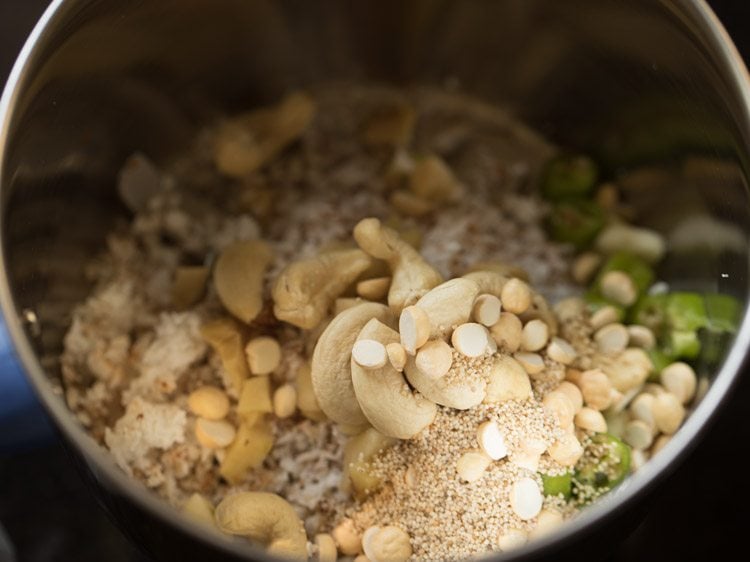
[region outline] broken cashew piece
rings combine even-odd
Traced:
[[[397,440],[391,437],[385,436],[374,428],[370,427],[361,433],[349,439],[344,447],[343,464],[343,479],[345,486],[350,483],[357,497],[362,498],[378,490],[382,484],[382,479],[372,473],[370,464],[373,458],[381,452],[395,444]]]
[[[313,329],[325,318],[334,302],[358,276],[370,266],[372,261],[366,253],[357,249],[332,251],[315,257],[294,262],[287,266],[279,275],[273,286],[272,293],[274,304],[274,313],[277,318],[304,329]]]
[[[307,539],[303,523],[296,513],[292,505],[276,494],[261,492],[242,492],[227,497],[216,507],[215,514],[216,523],[220,530],[228,534],[245,536],[264,545],[268,553],[289,559],[300,560],[307,560]]]
[[[224,307],[234,316],[245,323],[251,323],[260,312],[263,304],[263,280],[265,272],[273,257],[270,247],[266,243],[259,240],[249,240],[234,243],[225,248],[218,257],[214,268],[213,279],[217,294]]]
[[[494,358],[492,367],[489,374],[489,380],[484,398],[484,402],[489,403],[497,403],[512,400],[523,400],[528,399],[531,395],[532,389],[528,374],[522,365],[510,356],[500,355]]]
[[[431,289],[438,285],[442,282],[442,278],[438,272],[423,259],[419,252],[401,238],[396,231],[381,224],[380,220],[376,218],[366,218],[359,222],[354,229],[354,237],[360,247],[368,254],[373,257],[387,262],[392,272],[392,279],[388,294],[388,305],[398,311],[414,303]]]
[[[330,419],[340,424],[355,426],[367,425],[367,420],[356,397],[352,381],[351,355],[353,347],[359,333],[368,322],[375,319],[388,325],[394,325],[396,319],[388,306],[377,303],[364,303],[344,311],[335,317],[321,335],[314,349],[311,366],[311,375],[314,392],[321,409]]]
[[[376,429],[387,436],[403,439],[411,438],[433,422],[437,410],[436,404],[412,392],[401,373],[388,363],[379,369],[364,369],[351,359],[351,378],[355,394],[365,416]],[[358,340],[375,340],[384,345],[399,342],[399,334],[374,317],[363,327],[358,336]]]
[[[418,300],[416,306],[424,311],[429,319],[431,329],[430,338],[443,338],[450,334],[454,327],[466,323],[470,319],[474,302],[480,291],[478,284],[471,280],[464,278],[456,278],[436,286]]]
[[[289,94],[275,106],[262,108],[241,114],[224,123],[219,129],[214,145],[214,160],[219,171],[229,177],[244,177],[261,168],[295,140],[300,137],[314,117],[315,103],[309,95],[301,92],[295,92]]]

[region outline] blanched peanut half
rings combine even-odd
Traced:
[[[685,418],[685,410],[679,398],[670,392],[666,392],[657,396],[654,401],[652,409],[656,426],[664,434],[671,435],[677,431]]]
[[[638,295],[637,288],[633,280],[628,274],[621,271],[609,271],[602,276],[600,285],[603,297],[623,306],[630,306],[635,303]]]
[[[337,558],[337,549],[336,544],[332,536],[326,532],[315,536],[315,544],[317,548],[317,562],[336,562]]]
[[[559,337],[554,337],[547,347],[547,354],[549,358],[562,364],[567,365],[573,362],[577,355],[576,351],[570,343]]]
[[[597,410],[603,410],[610,406],[612,399],[612,386],[607,376],[601,370],[595,369],[582,372],[579,381],[579,387],[583,396],[585,405]]]
[[[651,453],[652,457],[655,455],[668,444],[671,439],[671,436],[665,435],[660,435],[655,441],[654,445],[652,446]]]
[[[586,252],[579,255],[574,261],[571,272],[573,278],[578,284],[585,285],[590,281],[602,263],[603,259],[600,255],[594,252]]]
[[[479,425],[477,432],[477,440],[483,452],[492,460],[499,460],[507,456],[508,452],[504,437],[499,428],[498,424],[493,420],[489,420]]]
[[[537,518],[537,526],[531,531],[530,536],[533,539],[537,539],[550,533],[557,529],[564,521],[561,512],[555,509],[547,508],[540,512]]]
[[[594,335],[594,339],[598,346],[599,350],[603,353],[611,354],[618,353],[625,350],[628,344],[630,337],[628,330],[623,324],[617,323],[613,323],[605,326],[596,331]]]
[[[639,449],[634,448],[631,452],[631,467],[633,471],[640,470],[648,461],[650,457],[649,453],[645,450]]]
[[[524,352],[514,354],[514,357],[526,371],[529,375],[533,375],[541,373],[545,367],[543,358],[539,354]]]
[[[697,378],[695,372],[690,365],[683,362],[675,362],[664,368],[661,373],[661,381],[666,390],[675,395],[683,404],[687,404],[694,397],[697,385]]]
[[[498,536],[497,544],[501,551],[506,552],[519,548],[525,545],[528,539],[527,533],[521,529],[510,529]]]
[[[366,530],[362,538],[362,545],[366,556],[373,562],[406,562],[412,555],[412,549],[409,535],[404,531],[398,527],[390,525],[383,527],[371,527]]]
[[[575,413],[575,407],[573,403],[568,397],[566,393],[556,390],[547,394],[544,398],[542,402],[545,408],[553,414],[561,427],[568,427],[573,421]]]
[[[569,297],[560,301],[554,305],[554,312],[560,321],[564,323],[577,317],[584,315],[586,308],[586,303],[581,297]]]
[[[510,461],[515,465],[533,472],[537,471],[541,455],[547,450],[547,443],[540,439],[527,437],[522,440],[519,446],[510,456]]]
[[[638,395],[632,402],[629,407],[630,412],[634,419],[642,421],[655,430],[656,426],[653,413],[653,407],[655,399],[655,396],[644,392]]]
[[[629,335],[629,345],[645,349],[650,349],[655,346],[656,340],[652,330],[645,326],[637,325],[630,325],[627,327]]]
[[[280,364],[281,360],[281,349],[277,340],[271,337],[263,336],[250,340],[246,346],[245,351],[251,372],[256,375],[264,375],[269,374],[276,370]]]
[[[520,319],[514,314],[506,311],[502,312],[498,321],[490,329],[491,336],[500,348],[511,353],[516,351],[520,348],[523,329],[523,325]]]
[[[501,313],[501,301],[497,296],[490,294],[481,294],[476,299],[473,306],[472,315],[473,319],[485,326],[490,327],[494,325],[499,321]]]
[[[431,324],[427,313],[422,309],[416,306],[409,306],[403,309],[399,319],[399,331],[402,345],[408,354],[412,355],[429,340],[431,329]]]
[[[395,342],[388,344],[385,346],[389,361],[394,368],[399,372],[403,371],[407,361],[407,354],[405,349],[402,344]]]
[[[379,277],[358,282],[356,289],[358,295],[363,298],[372,301],[382,301],[387,296],[391,281],[391,277]]]
[[[354,345],[352,349],[352,357],[357,364],[367,369],[378,369],[384,366],[388,360],[388,355],[385,346],[381,343],[377,341],[368,339],[358,340]]]
[[[416,356],[415,363],[419,370],[431,379],[435,380],[441,378],[447,374],[451,367],[453,359],[451,347],[445,342],[441,340],[433,340],[428,342],[420,348]]]
[[[503,309],[508,312],[516,314],[521,314],[527,310],[530,306],[532,301],[532,294],[528,284],[516,278],[512,278],[503,286],[500,297]]]
[[[570,433],[566,433],[557,441],[550,446],[547,451],[551,458],[563,466],[574,466],[583,454],[583,448],[576,436]]]
[[[592,314],[589,321],[593,329],[597,330],[609,324],[614,323],[619,321],[620,315],[619,311],[615,307],[608,305],[599,309]]]
[[[473,482],[481,478],[493,460],[482,451],[470,451],[463,454],[458,460],[456,466],[457,473],[462,480],[468,482]]]
[[[481,324],[473,323],[466,323],[457,327],[452,334],[451,340],[453,347],[463,355],[470,358],[475,358],[484,354],[488,344],[486,329]]]
[[[352,520],[347,518],[342,520],[333,530],[331,533],[341,553],[348,556],[354,556],[361,552],[362,548],[362,536],[357,530]]]
[[[546,323],[539,319],[535,319],[526,323],[523,329],[522,334],[521,346],[526,351],[531,351],[533,352],[541,350],[547,343],[549,339],[549,329]]]
[[[510,505],[515,514],[522,520],[530,520],[537,516],[541,510],[543,502],[543,498],[537,482],[531,478],[525,477],[516,482],[513,486],[510,493]]]
[[[200,444],[208,448],[224,448],[230,445],[234,441],[236,434],[236,429],[229,422],[222,420],[210,420],[198,418],[195,425],[195,434],[196,438]]]
[[[290,384],[285,384],[276,389],[273,395],[273,407],[275,416],[282,419],[292,416],[296,410],[297,396],[295,387]]]
[[[583,406],[583,396],[578,386],[568,381],[564,381],[554,390],[566,394],[573,405],[575,412],[579,412]]]
[[[230,406],[229,398],[225,392],[217,387],[209,385],[205,385],[192,392],[188,397],[188,406],[193,413],[208,420],[219,420],[224,418],[228,414]]]
[[[653,441],[653,434],[651,426],[645,422],[640,420],[630,420],[625,426],[623,438],[625,442],[635,449],[642,450],[648,449],[651,445]]]
[[[581,409],[575,416],[574,421],[575,425],[582,430],[591,431],[598,433],[603,433],[607,431],[607,423],[602,413],[597,410],[587,407]]]

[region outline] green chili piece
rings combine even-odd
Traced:
[[[646,351],[654,367],[649,377],[649,382],[659,382],[661,372],[665,367],[674,362],[674,358],[668,355],[658,348],[655,347]]]
[[[552,159],[547,165],[543,173],[541,181],[541,193],[547,199],[553,201],[560,201],[587,197],[592,192],[597,182],[599,174],[597,166],[594,161],[583,155],[563,155]]]
[[[672,330],[669,334],[666,344],[666,349],[668,350],[668,354],[674,358],[691,359],[697,358],[700,353],[701,348],[701,344],[696,331],[686,330]]]
[[[659,294],[657,295],[643,295],[634,306],[630,313],[630,323],[643,325],[651,329],[658,338],[665,329],[667,298],[668,294]]]
[[[682,331],[694,331],[699,329],[708,325],[708,319],[703,295],[695,293],[683,292],[668,293],[665,312],[666,321],[671,330]]]
[[[570,243],[580,249],[590,244],[605,224],[605,215],[601,208],[594,202],[585,200],[563,202],[555,205],[547,221],[547,225],[551,236],[555,241]]]
[[[739,300],[731,296],[722,294],[708,294],[704,296],[704,301],[709,329],[714,331],[735,333],[739,324],[742,313],[742,306]]]
[[[610,490],[622,482],[629,473],[631,460],[631,448],[618,438],[606,433],[598,433],[593,436],[583,456],[576,466],[574,478],[579,484],[603,491]]]
[[[572,473],[567,473],[560,475],[551,475],[543,474],[541,475],[543,483],[543,494],[549,496],[557,496],[561,494],[567,499],[572,496]]]

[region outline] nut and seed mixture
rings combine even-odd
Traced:
[[[192,151],[163,169],[136,153],[121,170],[118,189],[134,216],[109,234],[106,250],[86,270],[95,285],[90,297],[75,309],[61,361],[67,403],[91,436],[111,453],[119,467],[195,519],[259,542],[276,555],[327,560],[364,554],[368,560],[457,560],[518,546],[553,529],[601,492],[602,483],[623,478],[621,442],[600,439],[611,422],[600,413],[611,406],[621,413],[648,376],[651,365],[643,350],[622,343],[616,317],[592,316],[576,293],[568,272],[573,249],[547,240],[543,223],[549,207],[531,189],[555,148],[501,111],[455,93],[431,90],[403,91],[341,84],[288,95],[275,105],[228,118],[202,132]],[[656,398],[653,414],[665,436],[685,417],[679,402]],[[276,536],[257,535],[258,521],[271,513]]]

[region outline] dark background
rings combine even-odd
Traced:
[[[750,441],[750,425],[746,405],[750,403],[750,376],[745,376],[733,391],[729,402],[719,415],[708,436],[676,472],[661,488],[649,507],[647,517],[633,535],[622,545],[613,546],[614,553],[609,560],[692,560],[700,557],[748,559],[743,553],[747,543],[750,502],[750,480],[739,456],[747,452]],[[111,523],[85,487],[58,444],[52,443],[45,446],[0,455],[0,518],[15,546],[19,562],[77,561],[84,562],[146,562]],[[11,66],[25,38],[47,3],[39,0],[0,0],[0,85],[4,83]],[[750,2],[746,0],[715,0],[710,2],[727,28],[745,59],[750,61]],[[599,552],[581,552],[581,559],[601,558]]]

